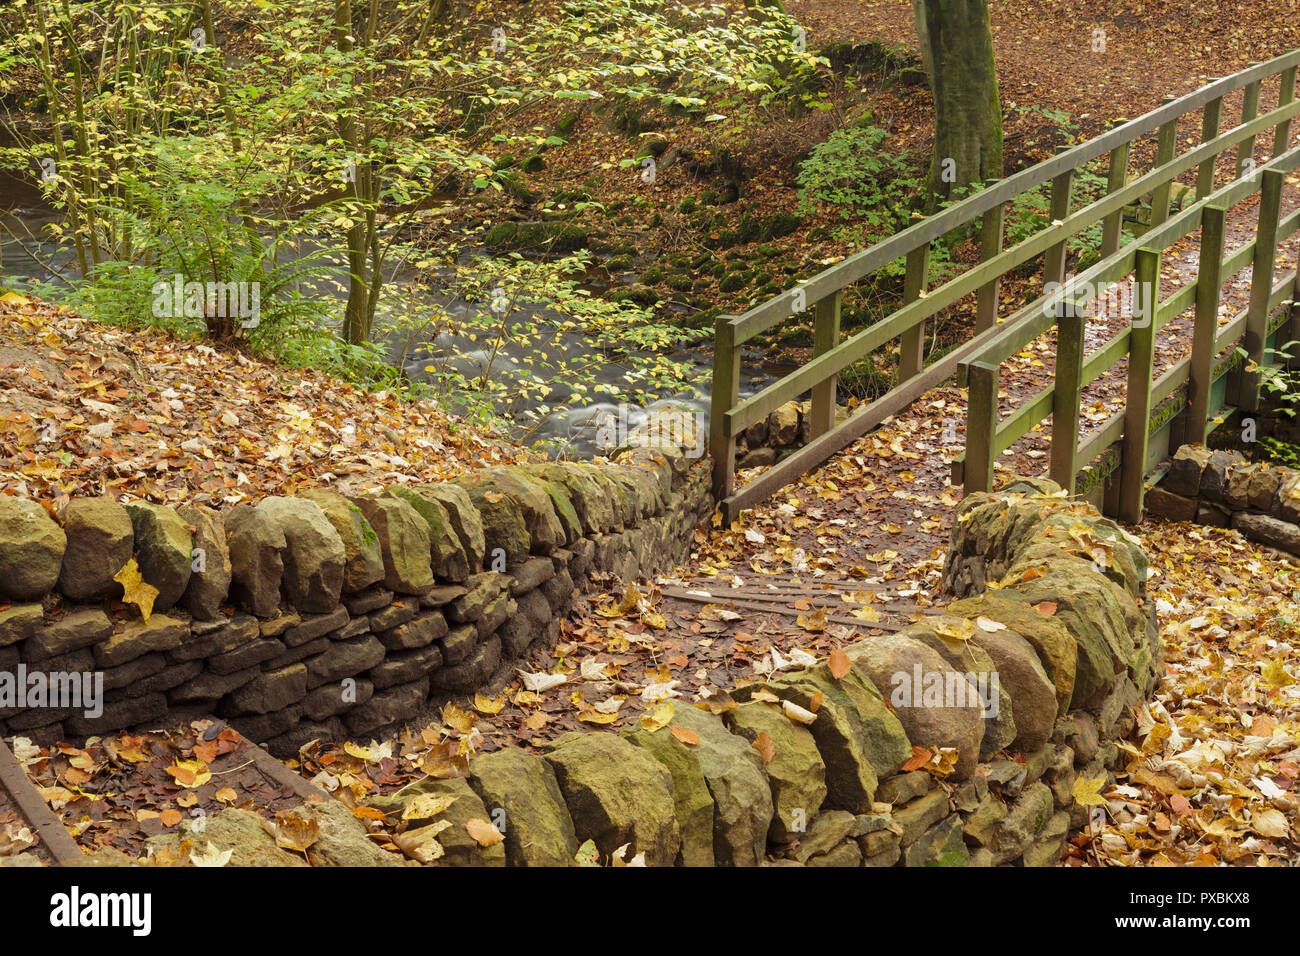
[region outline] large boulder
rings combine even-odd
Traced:
[[[886,693],[912,744],[932,748],[954,748],[958,754],[953,776],[959,780],[969,777],[978,761],[985,729],[982,705],[968,695],[963,701],[943,693],[937,700],[925,693],[937,681],[941,689],[947,685],[952,669],[939,654],[923,642],[912,637],[909,629],[896,634],[863,640],[849,647],[846,652],[852,662],[861,666],[873,683]]]
[[[67,540],[64,532],[43,507],[32,501],[7,495],[0,495],[0,595],[16,601],[33,601],[41,599],[53,589],[58,581]]]
[[[527,466],[523,469],[565,490],[585,533],[604,533],[623,528],[620,519],[616,526],[614,510],[608,495],[599,483],[583,469],[566,463],[555,463]]]
[[[532,547],[532,542],[521,504],[515,497],[507,495],[480,481],[469,481],[470,475],[456,483],[466,491],[474,507],[479,513],[484,534],[485,548],[484,565],[498,571],[512,570],[527,561]]]
[[[384,579],[384,564],[378,536],[356,504],[337,492],[319,488],[302,491],[297,495],[316,504],[324,514],[340,537],[344,550],[343,592],[351,594],[365,589]]]
[[[558,547],[562,547],[567,541],[564,528],[546,489],[526,473],[509,466],[497,466],[457,477],[454,481],[468,490],[475,504],[480,504],[474,489],[484,489],[481,493],[484,497],[494,494],[505,495],[517,503],[530,540],[530,551],[546,555]]]
[[[645,750],[665,767],[672,776],[677,821],[681,837],[680,861],[684,866],[709,867],[715,866],[714,845],[714,804],[695,749],[687,746],[661,727],[657,732],[638,728],[625,731],[623,735],[629,742]]]
[[[370,804],[397,820],[409,813],[405,831],[396,836],[395,843],[410,857],[420,862],[436,862],[443,865],[462,866],[505,866],[507,859],[507,852],[503,841],[492,842],[486,829],[494,824],[491,813],[480,797],[464,778],[442,779],[427,777],[388,796],[375,798]],[[415,799],[425,795],[453,798],[448,806],[426,817],[417,815],[420,805]],[[487,836],[489,845],[483,846],[473,833],[476,828]]]
[[[474,568],[470,563],[469,558],[455,529],[449,512],[439,501],[418,489],[397,486],[389,489],[390,493],[407,501],[428,524],[430,541],[430,558],[432,571],[437,579],[459,583],[464,582]]]
[[[513,866],[570,866],[578,849],[574,826],[551,768],[542,758],[516,748],[506,748],[493,753],[478,755],[470,761],[470,785],[482,799],[489,814],[496,815],[498,810],[504,811],[503,818],[507,863]]]
[[[274,616],[280,604],[280,588],[284,569],[282,553],[287,543],[283,530],[269,515],[250,506],[242,505],[232,508],[224,518],[231,561],[232,595],[254,615],[265,618]]]
[[[180,604],[195,618],[201,620],[216,620],[229,594],[233,569],[223,517],[221,513],[202,505],[179,507],[178,514],[188,525],[192,534],[192,574]]]
[[[1005,634],[1012,634],[1024,640],[1033,648],[1044,671],[1054,687],[1058,718],[1070,709],[1075,680],[1077,649],[1075,638],[1060,620],[1037,609],[1033,606],[1007,597],[999,591],[953,603],[948,609],[949,613],[977,621],[980,617],[1006,626]]]
[[[430,560],[431,550],[428,525],[407,501],[391,495],[358,497],[354,501],[378,536],[385,572],[383,583],[385,588],[400,594],[425,594],[435,586]]]
[[[827,806],[856,813],[870,812],[878,780],[894,774],[913,753],[903,727],[863,668],[853,667],[842,678],[836,679],[825,663],[814,667],[779,675],[764,686],[780,698],[817,714],[809,727],[826,766]],[[740,701],[749,701],[757,685],[737,689],[733,696]]]
[[[144,580],[159,590],[154,602],[154,611],[166,611],[176,604],[184,593],[192,573],[192,537],[187,523],[171,508],[147,502],[132,502],[126,506],[132,522],[139,568]]]
[[[1013,703],[1016,735],[1013,746],[1023,752],[1035,751],[1052,737],[1057,716],[1056,689],[1046,673],[1032,645],[1009,628],[991,631],[979,627],[971,641],[991,658],[1003,690],[1009,693]]]
[[[627,843],[629,859],[643,852],[648,866],[671,866],[681,845],[676,819],[673,782],[670,772],[644,750],[613,734],[589,733],[569,733],[556,740],[545,757],[555,771],[557,782],[573,820],[578,840],[592,839],[602,854],[608,856]]]
[[[286,545],[283,555],[283,589],[291,605],[299,611],[307,613],[325,613],[338,606],[343,580],[345,561],[345,549],[340,535],[321,509],[308,498],[270,497],[260,502],[256,509],[266,514],[284,533]]]
[[[721,718],[698,708],[683,705],[676,707],[670,725],[690,730],[698,737],[697,756],[715,805],[714,834],[714,853],[717,865],[758,866],[764,859],[767,836],[773,817],[773,806],[770,787],[761,757],[742,736],[731,734]]]
[[[483,567],[486,545],[483,523],[479,512],[465,488],[450,482],[413,485],[411,489],[426,498],[437,502],[445,509],[467,557],[470,570],[475,571]]]
[[[68,599],[78,602],[90,602],[121,595],[121,586],[113,578],[127,563],[133,555],[134,532],[130,516],[124,507],[109,497],[73,499],[63,510],[61,518],[67,540],[58,580],[58,589]]]
[[[734,732],[753,744],[763,734],[772,742],[772,757],[764,767],[771,787],[774,811],[768,836],[775,842],[788,842],[796,839],[820,810],[827,794],[825,763],[818,750],[815,738],[807,728],[791,720],[778,705],[759,701],[750,701],[739,705],[722,716]]]
[[[946,635],[952,633],[944,627],[945,623],[954,623],[959,627],[966,624],[964,619],[945,616],[925,620],[908,629],[909,636],[926,644],[944,658],[951,672],[945,675],[945,684],[953,674],[952,685],[958,695],[965,693],[967,700],[973,691],[983,707],[985,727],[980,753],[981,759],[988,759],[1011,744],[1017,737],[1017,722],[1012,699],[992,658],[974,640],[959,640]],[[968,689],[963,690],[956,679],[957,675],[964,680]]]

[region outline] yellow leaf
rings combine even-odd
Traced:
[[[850,612],[851,617],[871,623],[878,623],[881,618],[880,613],[875,609],[871,607],[859,607]]]
[[[496,698],[490,698],[480,693],[476,693],[473,706],[480,713],[486,715],[494,715],[500,713],[503,708],[507,697],[503,694]]]
[[[1281,839],[1287,837],[1290,828],[1285,815],[1276,809],[1267,809],[1252,813],[1251,827],[1257,832],[1266,837],[1273,839]]]
[[[15,292],[8,292],[0,296],[0,302],[19,306],[31,303],[29,299]]]
[[[807,631],[814,632],[825,630],[827,623],[828,614],[826,608],[819,608],[811,614],[799,614],[796,619],[797,625]]]
[[[142,620],[147,623],[152,612],[154,602],[159,592],[157,588],[144,581],[134,556],[112,579],[123,587],[122,602],[136,605],[140,612]]]
[[[1104,806],[1108,805],[1105,798],[1101,796],[1100,791],[1107,781],[1104,775],[1093,779],[1089,779],[1081,775],[1076,780],[1073,789],[1073,795],[1076,802],[1081,805],[1089,805]]]
[[[1295,679],[1287,672],[1280,657],[1270,661],[1261,668],[1261,677],[1270,684],[1279,687],[1284,687],[1296,683]]]
[[[590,708],[587,708],[580,711],[576,718],[580,721],[594,724],[603,725],[610,724],[618,720],[620,715],[616,712],[608,713],[603,713]]]
[[[421,820],[433,818],[446,810],[459,798],[455,795],[431,793],[424,793],[417,795],[407,802],[402,813],[402,820]]]
[[[671,722],[674,712],[674,701],[668,700],[657,705],[642,716],[641,725],[644,730],[654,733],[660,730]]]
[[[320,840],[320,830],[318,822],[313,819],[301,817],[289,812],[276,819],[275,834],[277,847],[303,852]]]
[[[206,763],[200,760],[183,760],[174,763],[165,770],[183,787],[194,789],[208,782],[211,778],[211,773]]]
[[[976,624],[970,620],[950,617],[942,617],[932,625],[936,634],[942,638],[960,641],[968,641],[976,633]]]

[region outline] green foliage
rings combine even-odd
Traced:
[[[800,166],[797,178],[800,215],[814,215],[820,207],[838,221],[831,234],[835,239],[863,247],[887,237],[907,225],[922,187],[921,181],[912,170],[907,153],[885,149],[886,131],[874,126],[854,126],[840,129],[814,148]],[[890,269],[896,271],[902,267],[895,263]]]

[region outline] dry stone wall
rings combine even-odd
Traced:
[[[278,755],[291,755],[306,739],[366,736],[419,713],[443,697],[505,683],[514,661],[533,641],[554,642],[577,589],[597,570],[628,577],[671,568],[686,558],[694,527],[712,512],[708,462],[687,456],[700,446],[691,416],[663,412],[633,433],[613,464],[549,463],[488,468],[442,483],[395,487],[355,498],[321,488],[222,510],[97,499],[73,499],[56,518],[37,502],[0,495],[0,676],[0,731],[45,743],[215,713]],[[143,580],[158,590],[148,620],[113,612],[111,601],[125,595],[116,577],[134,556]],[[80,674],[103,681],[99,714],[63,692],[81,688]]]
[[[965,498],[958,511],[944,579],[958,599],[944,614],[891,635],[860,640],[839,657],[699,702],[677,700],[664,727],[571,732],[537,755],[513,748],[471,758],[467,779],[420,781],[376,804],[386,814],[411,817],[395,841],[413,858],[467,865],[569,865],[585,841],[592,841],[602,860],[642,858],[647,865],[930,866],[1050,865],[1058,860],[1069,831],[1085,823],[1087,810],[1073,799],[1076,779],[1108,780],[1121,755],[1115,741],[1133,728],[1135,705],[1152,691],[1161,658],[1155,619],[1145,593],[1146,559],[1137,541],[1086,504],[1068,501],[1055,485],[1040,479]],[[462,823],[473,819],[501,821],[506,839],[486,849],[467,837]],[[425,792],[456,798],[451,808],[421,817]],[[901,693],[912,677],[925,687],[915,694]]]
[[[1168,519],[1234,529],[1253,541],[1300,556],[1300,471],[1266,462],[1251,462],[1238,452],[1210,450],[1199,445],[1184,445],[1176,453],[1165,476],[1158,486],[1147,491],[1145,507],[1148,512]]]

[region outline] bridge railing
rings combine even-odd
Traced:
[[[1135,269],[1136,252],[1121,250],[1123,209],[1152,193],[1151,230],[1163,238],[1176,177],[1196,168],[1195,208],[1201,209],[1214,191],[1215,162],[1222,153],[1235,150],[1237,176],[1252,177],[1255,139],[1272,130],[1274,155],[1286,150],[1294,117],[1300,113],[1295,91],[1300,49],[1219,80],[1010,177],[989,183],[982,191],[852,256],[738,316],[719,316],[716,327],[710,442],[714,465],[714,488],[726,521],[808,471],[959,370],[996,364],[1054,325],[1056,304],[1078,295],[1084,278],[1121,277]],[[734,485],[737,436],[782,404],[811,392],[811,441],[738,491]],[[739,400],[741,347],[758,335],[811,309],[813,313],[813,359],[743,401]],[[846,338],[841,336],[840,315],[844,290],[900,260],[905,261],[904,304],[885,318]],[[838,373],[896,339],[899,343],[898,385],[839,424],[835,420]],[[929,291],[931,246],[938,238],[980,220],[980,262]],[[976,298],[975,328],[969,341],[926,365],[924,353],[926,321],[972,293]],[[1004,249],[1005,204],[1050,182],[1050,224]],[[1042,255],[1044,295],[1005,318],[997,315],[1001,277]],[[1065,275],[1067,241],[1100,222],[1102,260],[1072,282]],[[1075,171],[1109,153],[1106,195],[1072,212]],[[1129,154],[1134,141],[1153,133],[1157,135],[1155,168],[1135,180],[1128,179]],[[1200,146],[1178,155],[1178,120],[1203,109]],[[1242,121],[1228,132],[1220,132],[1224,98],[1242,90]],[[1277,107],[1260,116],[1262,83],[1277,77]],[[984,431],[968,431],[967,442],[978,442]],[[976,379],[989,373],[980,367]]]
[[[1104,482],[1103,510],[1130,522],[1140,520],[1146,473],[1179,444],[1204,441],[1213,423],[1237,409],[1258,410],[1261,375],[1242,361],[1239,345],[1252,365],[1267,365],[1266,346],[1300,339],[1300,268],[1278,279],[1277,246],[1300,229],[1300,210],[1281,216],[1285,174],[1300,167],[1300,147],[1282,153],[1261,168],[1197,202],[1120,253],[1067,282],[1057,294],[1044,299],[1042,315],[990,342],[963,364],[968,387],[967,452],[953,463],[953,484],[962,483],[968,492],[992,487],[994,458],[1050,417],[1052,422],[1049,476],[1071,492],[1089,493]],[[1029,342],[1038,326],[1056,327],[1055,379],[1004,418],[998,417],[1000,364]],[[1085,305],[1100,289],[1130,283],[1134,294],[1130,323],[1084,359]],[[1127,359],[1125,403],[1080,445],[1079,426],[1082,390]],[[1162,252],[1199,229],[1199,262],[1195,277],[1166,298],[1161,297]],[[1173,319],[1193,309],[1192,351],[1152,381],[1156,333]],[[1225,256],[1228,212],[1258,194],[1260,198],[1253,239]],[[1249,267],[1251,271],[1249,307],[1221,325],[1222,287]]]

